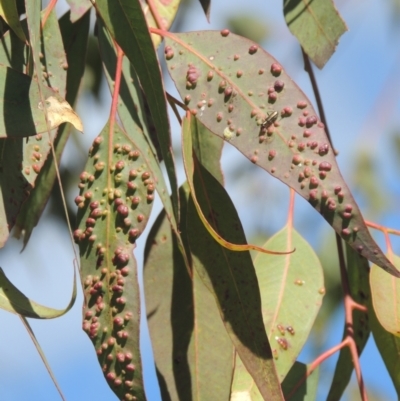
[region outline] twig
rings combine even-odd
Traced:
[[[182,125],[182,121],[181,116],[180,116],[176,106],[177,104],[181,107],[185,109],[187,108],[180,102],[172,96],[167,92],[166,91],[166,95],[168,102],[170,105],[180,125]]]
[[[316,80],[311,64],[307,55],[302,48],[302,52],[304,63],[304,69],[309,75],[312,87],[315,97],[320,117],[320,119],[324,125],[327,136],[335,155],[339,154],[334,147],[327,123],[327,122],[320,94]]]

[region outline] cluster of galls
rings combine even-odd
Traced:
[[[278,94],[283,90],[285,85],[283,81],[279,80],[276,80],[273,85],[267,89],[268,99],[268,103],[273,104],[275,103],[278,98]],[[282,117],[289,117],[292,113],[292,109],[290,106],[286,106],[286,107],[282,109],[281,114]],[[260,76],[260,72],[259,70],[259,74]]]
[[[286,351],[289,347],[289,343],[287,339],[284,337],[286,333],[286,331],[292,335],[292,336],[295,335],[295,331],[293,327],[289,325],[287,326],[286,327],[280,324],[277,324],[277,328],[280,333],[282,337],[276,336],[275,335],[275,339],[282,350]],[[273,349],[273,354],[275,359],[278,359],[278,351],[275,349]]]
[[[126,401],[136,399],[129,392],[133,385],[133,378],[135,370],[135,366],[132,362],[132,353],[128,352],[122,352],[121,350],[130,335],[126,329],[128,322],[132,319],[133,315],[131,311],[123,311],[127,301],[123,295],[126,276],[130,273],[127,265],[129,258],[129,254],[125,253],[120,246],[114,252],[113,262],[118,268],[107,275],[108,270],[105,266],[100,270],[101,276],[87,276],[84,282],[85,292],[88,300],[87,304],[92,305],[90,310],[87,310],[84,315],[83,330],[88,333],[94,344],[98,347],[96,351],[105,376],[113,387],[119,387],[124,386],[127,392],[124,396]],[[104,297],[107,290],[105,283],[109,279],[108,286],[111,290],[111,300],[110,302],[112,318],[112,326],[110,330],[107,326],[102,327],[100,323],[100,318],[102,313],[105,308]]]
[[[277,324],[277,328],[280,333],[284,336],[287,330],[292,336],[293,334],[294,336],[295,332],[292,326],[288,325],[286,328],[282,325],[281,324]]]
[[[30,159],[32,163],[29,165],[25,166],[24,171],[25,175],[30,175],[31,169],[37,174],[39,174],[40,171],[43,164],[42,160],[43,156],[40,152],[40,148],[38,145],[34,145],[32,150]]]
[[[136,209],[141,201],[141,197],[130,194],[136,191],[138,185],[132,181],[138,176],[138,171],[133,169],[129,171],[129,181],[127,181],[127,196],[126,200],[130,202],[130,206],[122,199],[123,194],[121,190],[117,188],[105,188],[103,194],[108,200],[108,202],[113,202],[117,217],[121,219],[122,225],[116,228],[116,232],[127,231],[129,243],[134,243],[141,232],[137,227],[131,228],[133,224],[132,220],[129,216],[130,212]],[[93,232],[97,218],[104,217],[110,212],[105,208],[101,208],[101,205],[106,203],[106,199],[104,198],[100,201],[95,200],[90,202],[89,207],[89,217],[85,220],[86,230],[79,229],[75,230],[74,235],[75,242],[78,243],[87,239],[92,243],[96,241],[96,236]],[[148,171],[144,171],[141,176],[143,184],[147,189],[146,200],[147,204],[151,204],[154,200],[155,184]],[[75,198],[76,205],[81,209],[85,208],[88,201],[92,199],[93,195],[92,191],[88,190]],[[80,185],[94,177],[85,172],[81,174],[81,183]],[[122,160],[115,165],[116,171],[121,170],[125,167]],[[145,220],[145,216],[139,213],[136,217],[137,222],[141,223]]]
[[[113,271],[109,272],[108,267],[104,267],[100,270],[101,276],[87,276],[84,282],[85,293],[87,300],[87,304],[93,308],[85,313],[85,320],[82,328],[88,333],[90,338],[95,339],[99,333],[100,325],[98,321],[98,317],[105,308],[105,304],[103,298],[107,288],[111,288],[112,294],[111,303],[113,300],[115,304],[112,309],[112,313],[114,317],[114,324],[116,328],[123,328],[126,322],[130,320],[132,316],[132,312],[128,312],[122,317],[116,316],[124,307],[126,303],[126,299],[122,296],[125,283],[125,279],[128,275],[130,270],[127,264],[129,260],[129,254],[123,251],[119,246],[114,253],[113,263],[118,268]],[[121,332],[117,335],[122,339],[126,339],[128,335]],[[104,334],[109,330],[105,329]],[[91,319],[91,324],[87,321]]]

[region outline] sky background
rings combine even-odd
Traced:
[[[338,163],[365,216],[390,227],[400,228],[399,205],[400,186],[398,176],[399,166],[393,146],[393,136],[399,125],[400,62],[399,37],[393,5],[390,1],[367,0],[337,1],[336,5],[350,30],[341,37],[336,53],[321,72],[315,69],[334,145],[339,151]],[[24,294],[37,302],[56,308],[63,308],[68,304],[72,290],[73,254],[67,230],[47,209],[24,252],[20,254],[22,244],[12,237],[0,253],[0,264],[8,277]],[[82,295],[80,290],[74,308],[63,317],[54,320],[30,322],[67,400],[86,400],[111,401],[117,399],[104,380],[91,342],[81,328]],[[299,45],[288,29],[283,18],[282,3],[278,1],[247,0],[213,1],[211,9],[211,24],[207,23],[199,2],[192,0],[179,30],[185,31],[226,28],[228,18],[249,15],[258,19],[269,30],[268,38],[260,44],[277,59],[312,101],[313,97],[308,77],[304,72]],[[247,161],[233,147],[225,146],[222,163],[226,176],[226,187],[237,208],[247,235],[264,234],[265,238],[278,230],[285,224],[289,191],[286,186],[270,177]],[[0,310],[0,362],[0,399],[6,401],[40,400],[45,401],[59,400],[59,396],[29,336],[18,317]],[[110,95],[103,81],[100,103],[89,93],[84,93],[78,105],[78,111],[84,123],[85,134],[73,133],[63,158],[63,165],[76,172],[74,188],[69,194],[70,202],[78,193],[78,174],[83,169],[87,151],[94,138],[103,127],[109,115]],[[357,179],[354,175],[356,158],[361,150],[373,156],[382,186],[388,195],[387,206],[377,215],[369,200],[357,186]],[[296,196],[295,228],[316,248],[329,247],[335,252],[334,236],[327,224],[305,201]],[[361,359],[365,383],[371,392],[378,388],[385,401],[397,400],[396,394],[371,337]],[[146,390],[149,401],[160,401],[147,329],[143,327],[142,346]],[[340,306],[334,314],[327,328],[323,346],[324,351],[341,340],[344,315]],[[336,356],[322,366],[320,374],[319,401],[330,384]],[[254,178],[258,177],[266,185],[259,187],[236,174],[242,167]],[[173,142],[178,153],[180,130],[175,118],[171,115]],[[300,357],[301,362],[311,362],[315,356],[310,346],[306,346]],[[140,266],[146,235],[139,238],[136,257]],[[178,97],[170,79],[166,76],[166,90]],[[184,180],[180,157],[177,153],[180,183]],[[149,228],[161,207],[158,201],[154,208]],[[400,241],[394,238],[394,252],[399,253]],[[60,13],[67,8],[60,4],[58,9]],[[383,247],[382,237],[378,235],[376,238]],[[280,210],[275,206],[279,201]]]

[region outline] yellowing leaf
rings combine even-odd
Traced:
[[[51,96],[46,99],[46,105],[48,120],[50,124],[50,129],[54,129],[64,122],[68,122],[72,124],[77,130],[83,132],[83,125],[79,117],[72,108],[67,101],[58,99],[54,96]],[[42,104],[39,102],[39,108],[43,108]]]
[[[27,317],[41,319],[50,319],[62,316],[71,309],[74,304],[76,297],[76,284],[75,271],[74,274],[74,282],[73,291],[70,303],[65,309],[61,310],[50,308],[36,303],[28,298],[11,283],[6,276],[3,270],[0,267],[0,308],[9,312]]]
[[[370,283],[373,307],[378,320],[385,330],[397,336],[400,336],[400,310],[399,306],[400,298],[400,280],[382,270],[374,264],[371,269],[370,278]],[[390,259],[397,268],[400,266],[400,258],[394,254]]]

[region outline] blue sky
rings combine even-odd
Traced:
[[[340,152],[338,161],[346,180],[352,187],[352,171],[355,152],[362,148],[376,153],[383,179],[396,197],[400,191],[392,158],[383,156],[390,153],[390,132],[399,122],[399,85],[394,78],[393,72],[399,65],[398,40],[399,32],[395,30],[389,2],[367,0],[350,2],[340,1],[336,4],[350,30],[340,40],[336,53],[323,70],[316,73],[335,146]],[[26,250],[20,255],[21,244],[13,238],[0,253],[0,264],[11,281],[22,291],[37,302],[61,309],[68,303],[72,287],[73,254],[66,229],[46,213],[34,232]],[[110,401],[116,398],[103,379],[94,351],[87,336],[81,329],[82,296],[80,292],[75,307],[64,317],[49,321],[30,321],[65,395],[67,400],[89,400]],[[60,398],[19,318],[1,310],[0,317],[3,329],[0,333],[1,372],[0,377],[0,399],[7,401],[33,400],[52,401]],[[246,1],[233,0],[229,2],[213,1],[210,26],[206,21],[198,2],[194,1],[181,30],[220,29],[226,27],[226,16],[254,12],[269,28],[271,35],[262,46],[277,58],[307,95],[313,100],[308,77],[303,70],[298,44],[287,28],[283,18],[281,2],[256,0]],[[258,231],[273,232],[279,230],[285,222],[286,208],[274,209],[274,202],[287,202],[288,192],[286,187],[260,171],[254,172],[266,183],[264,188],[257,188],[257,197],[267,201],[256,219],[248,205],[251,199],[242,188],[243,181],[238,182],[233,175],[232,158],[243,158],[234,148],[225,147],[223,163],[226,173],[226,185],[237,207],[247,233],[251,237],[255,226]],[[82,154],[82,148],[86,150],[105,123],[109,112],[109,96],[103,87],[104,100],[100,105],[87,95],[79,104],[78,110],[84,122],[85,135],[73,134],[62,163],[74,163]],[[371,339],[361,359],[364,378],[368,387],[384,389],[386,401],[396,400],[396,395]],[[317,233],[326,232],[328,225],[298,196],[295,221],[301,233],[315,246],[320,246]],[[147,334],[144,329],[143,346],[146,386],[149,401],[159,401],[159,396]],[[341,340],[343,314],[338,310],[328,328],[327,348]],[[395,227],[400,227],[399,217],[390,211],[382,214],[379,222]],[[330,360],[322,369],[322,383],[329,383],[329,372],[333,366]],[[174,144],[179,145],[179,127],[171,115]],[[136,255],[141,264],[144,239],[142,235]],[[309,362],[311,357],[307,347],[302,354],[302,361]],[[173,94],[177,94],[168,78],[166,89]],[[158,201],[153,214],[154,218],[161,205]],[[399,241],[395,241],[395,251],[399,252]],[[366,201],[359,198],[361,208]],[[321,384],[321,395],[325,390]],[[180,181],[184,179],[181,170]],[[386,107],[386,114],[381,106]]]

